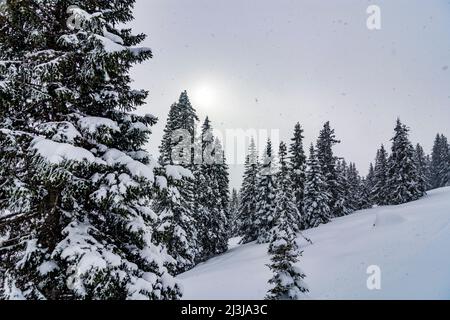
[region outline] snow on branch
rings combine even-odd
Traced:
[[[9,64],[20,64],[22,61],[5,60],[0,60],[0,66],[4,67],[8,65]]]
[[[194,177],[191,171],[190,170],[180,166],[174,165],[166,165],[165,168],[167,176],[175,180],[182,180],[183,178],[194,179]]]
[[[112,131],[120,132],[120,129],[117,123],[117,122],[107,118],[97,117],[83,117],[78,121],[78,125],[84,130],[92,134],[97,132],[99,127],[106,127]]]
[[[118,38],[112,37],[102,36],[97,34],[96,33],[95,38],[100,41],[103,47],[106,52],[111,54],[126,51],[128,51],[134,55],[134,56],[138,56],[143,52],[151,51],[151,49],[146,47],[129,47],[125,46],[121,43],[117,43],[115,40]]]
[[[75,5],[68,6],[67,13],[71,15],[70,16],[67,21],[67,26],[71,29],[75,30],[77,29],[81,29],[83,24],[91,22],[94,19],[98,18],[102,16],[102,12],[96,12],[92,14],[91,14],[86,11]]]
[[[52,164],[60,164],[65,161],[76,161],[78,162],[87,161],[91,163],[99,163],[100,159],[96,158],[92,153],[85,149],[80,147],[76,147],[70,144],[66,143],[60,143],[40,137],[33,140],[31,146],[38,154]]]
[[[154,165],[147,165],[135,160],[129,156],[122,152],[116,149],[111,149],[104,154],[103,158],[107,163],[109,165],[124,165],[130,172],[134,176],[141,177],[147,179],[153,183],[154,181]]]

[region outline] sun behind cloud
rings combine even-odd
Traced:
[[[193,88],[192,100],[195,104],[204,109],[213,108],[216,104],[218,100],[219,96],[219,92],[215,86],[211,83],[204,82],[197,85]]]

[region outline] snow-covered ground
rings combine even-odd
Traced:
[[[309,298],[314,299],[450,299],[450,188],[443,188],[429,193],[424,199],[404,205],[391,207],[383,207],[360,211],[353,215],[335,220],[331,223],[305,232],[305,235],[313,240],[314,244],[310,245],[300,238],[298,240],[304,250],[303,257],[299,264],[306,274],[310,292]],[[231,249],[226,253],[202,264],[178,277],[184,287],[184,299],[262,299],[269,288],[267,282],[272,275],[266,265],[269,261],[266,245],[250,244],[239,246],[233,238]],[[367,268],[374,265],[381,267],[381,290],[370,291],[367,287]]]

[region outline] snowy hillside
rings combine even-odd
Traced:
[[[302,238],[297,239],[304,251],[300,265],[307,275],[307,282],[310,288],[310,298],[315,299],[450,299],[450,188],[443,188],[429,193],[424,199],[404,205],[365,210],[343,218],[336,219],[331,223],[304,233],[315,243],[309,246]],[[198,266],[194,269],[179,276],[185,290],[184,299],[262,299],[269,288],[267,281],[272,275],[265,265],[270,262],[267,253],[267,245],[252,244],[240,246],[235,245],[225,254]],[[371,291],[367,289],[367,268],[374,264],[381,268],[381,290]]]

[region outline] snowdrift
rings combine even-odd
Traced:
[[[309,244],[299,236],[298,241],[304,252],[299,264],[307,276],[306,281],[311,291],[307,299],[450,299],[450,188],[444,188],[431,192],[421,200],[400,206],[382,207],[360,211],[350,216],[333,220],[330,224],[306,231],[305,235],[313,241],[313,245]],[[266,245],[249,244],[240,246],[236,244],[237,240],[233,239],[228,252],[202,264],[178,277],[184,288],[184,299],[241,299],[258,300],[263,298],[269,288],[267,282],[272,274],[266,266],[269,262]],[[380,290],[369,290],[367,284],[369,276],[367,269],[372,266],[380,267]]]

